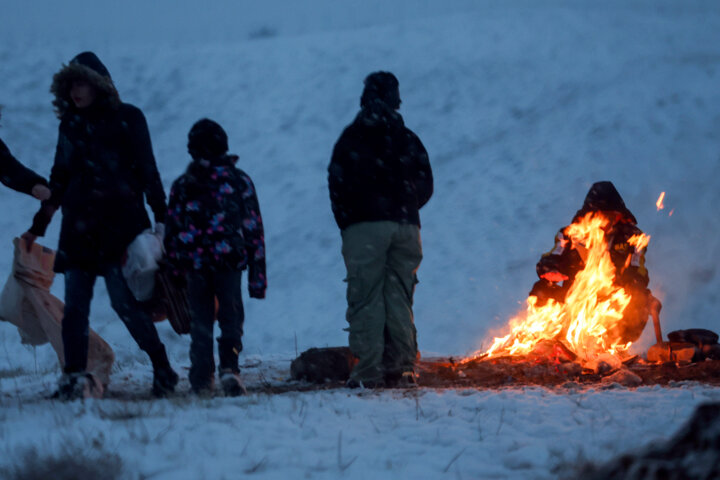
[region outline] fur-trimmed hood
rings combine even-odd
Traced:
[[[109,72],[105,66],[93,52],[83,52],[72,59],[68,64],[63,66],[54,76],[50,91],[54,96],[53,104],[58,118],[62,118],[67,112],[74,109],[74,105],[70,96],[70,90],[75,79],[84,79],[97,89],[98,95],[97,100],[98,106],[117,109],[121,102],[119,95],[115,87]]]

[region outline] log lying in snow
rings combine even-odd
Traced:
[[[291,363],[291,379],[296,380],[307,381],[313,383],[338,382],[343,382],[349,379],[350,373],[355,363],[355,359],[350,351],[349,347],[328,347],[324,348],[312,348],[304,352]]]
[[[706,359],[720,359],[720,346],[717,342],[719,337],[717,333],[704,329],[693,328],[691,329],[672,331],[668,335],[669,342],[661,342],[650,347],[647,354],[648,361],[661,363],[664,362],[670,362],[685,363],[702,361]]]
[[[662,342],[651,346],[648,350],[647,355],[648,361],[659,363],[669,362],[688,363],[692,362],[695,357],[699,355],[698,349],[693,343],[679,342]]]
[[[693,328],[691,329],[679,330],[671,332],[667,335],[670,342],[685,342],[692,343],[699,346],[717,344],[719,339],[718,334],[706,329]]]

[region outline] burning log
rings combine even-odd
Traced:
[[[572,362],[577,359],[577,355],[572,352],[562,341],[542,340],[536,344],[531,352],[527,356],[528,360],[539,362],[555,363],[555,364]]]

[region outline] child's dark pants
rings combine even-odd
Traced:
[[[230,370],[235,373],[239,372],[238,356],[242,349],[244,314],[241,291],[242,271],[219,272],[203,271],[190,273],[187,278],[188,282],[188,295],[191,317],[191,341],[190,356],[191,364],[189,379],[193,390],[200,390],[211,387],[215,370],[213,352],[213,329],[216,316],[216,298],[217,300],[217,317],[222,335],[218,339],[219,367],[221,371]]]

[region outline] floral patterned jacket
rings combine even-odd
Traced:
[[[263,298],[267,284],[263,225],[256,193],[253,183],[249,176],[234,165],[238,158],[234,155],[226,155],[213,160],[200,159],[191,162],[186,172],[174,182],[171,190],[166,221],[165,246],[168,260],[175,273],[181,275],[193,270],[200,271],[218,271],[249,270],[249,289],[252,297]]]

